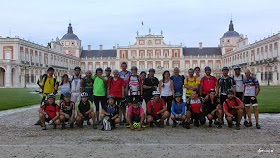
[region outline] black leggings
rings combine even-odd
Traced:
[[[160,97],[164,100],[165,104],[167,104],[167,111],[170,112],[171,112],[171,107],[173,99],[173,96],[164,96]]]
[[[94,102],[94,103],[96,107],[96,111],[99,112],[99,102],[101,102],[102,110],[106,105],[107,100],[106,96],[94,96],[94,100],[93,98]]]

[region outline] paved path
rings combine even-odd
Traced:
[[[225,126],[221,129],[206,127],[208,126],[195,127],[191,126],[191,130],[187,130],[181,127],[173,128],[167,125],[164,129],[156,128],[148,128],[142,132],[132,131],[118,125],[116,130],[105,132],[100,130],[96,130],[86,126],[83,130],[78,128],[62,130],[58,129],[54,130],[49,125],[47,131],[42,131],[40,127],[32,125],[37,119],[37,106],[4,111],[0,112],[0,157],[132,157],[203,157],[279,157],[280,153],[280,114],[261,114],[260,118],[262,127],[260,130],[254,128],[246,128],[242,126],[240,132],[234,129],[230,129]]]

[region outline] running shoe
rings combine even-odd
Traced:
[[[42,126],[42,130],[47,130],[46,125],[44,126]]]
[[[90,120],[87,120],[87,125],[91,125],[91,124]]]
[[[236,124],[236,130],[240,130],[240,125],[238,124]]]
[[[188,129],[190,129],[190,123],[188,122],[185,123],[185,128]]]
[[[244,126],[248,127],[248,123],[249,123],[246,119],[244,122]]]
[[[256,124],[256,128],[259,129],[261,128],[259,124],[257,122]]]
[[[213,120],[209,121],[209,127],[213,127],[212,126],[213,121],[211,121]]]
[[[33,125],[41,125],[41,121],[39,120]]]
[[[62,131],[64,129],[66,129],[66,125],[65,122],[63,122],[61,127]]]
[[[93,125],[93,129],[97,129],[97,126],[94,122]]]

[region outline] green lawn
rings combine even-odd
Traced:
[[[266,113],[264,112],[271,113],[280,113],[280,86],[261,86],[261,90],[260,93],[257,98],[259,103],[259,112],[262,113]]]
[[[32,94],[29,92],[35,92],[35,89],[31,89],[27,88],[26,89],[22,88],[0,88],[0,110],[4,110],[9,109],[26,106],[30,105],[39,104],[41,100],[41,96],[38,94]]]
[[[29,92],[34,92],[35,90],[36,89],[12,88],[0,88],[0,111],[3,110],[20,107],[31,105],[38,104],[40,103],[41,97],[39,94],[32,94]],[[259,112],[262,113],[280,113],[280,86],[261,86],[261,91],[258,97],[257,97],[259,104]],[[59,96],[57,95],[56,99],[59,99]]]

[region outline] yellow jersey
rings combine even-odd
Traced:
[[[43,96],[45,96],[49,94],[54,92],[55,88],[55,85],[58,83],[57,80],[54,79],[54,77],[51,77],[47,76],[49,77],[44,77],[42,80],[43,92]],[[46,82],[45,80],[46,78]],[[55,82],[57,83],[54,83]]]
[[[184,84],[184,85],[193,86],[197,86],[195,85],[200,84],[199,78],[197,77],[189,78],[188,76],[186,79],[185,77]],[[190,90],[186,89],[186,96],[191,96],[192,94],[192,90]]]

